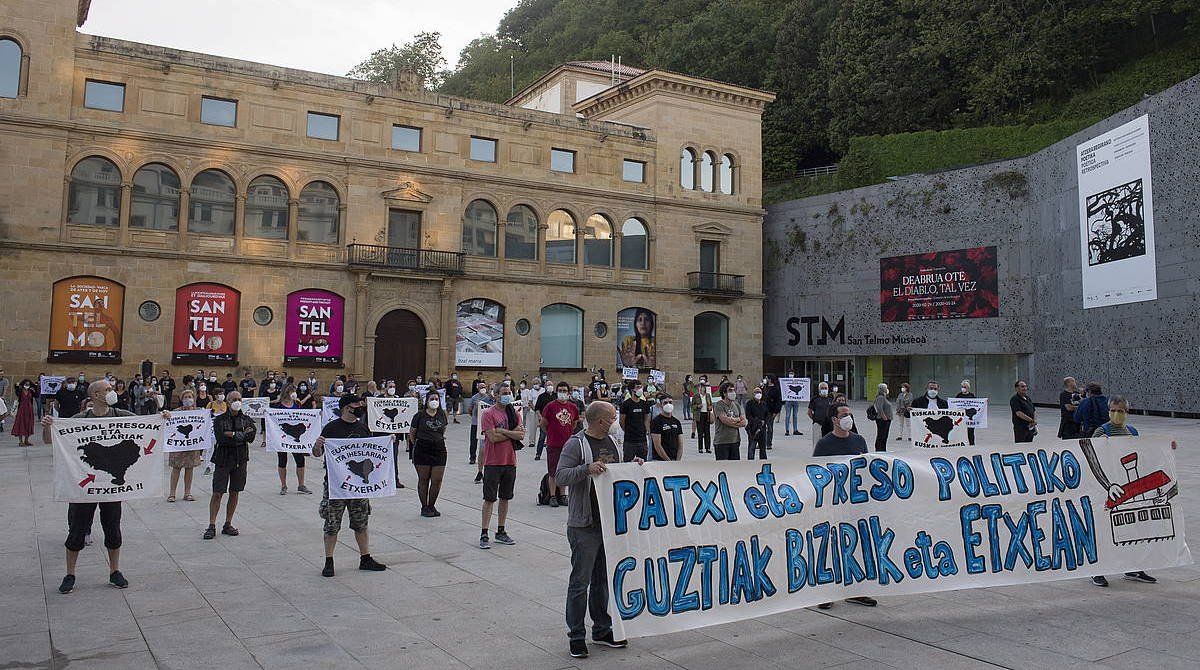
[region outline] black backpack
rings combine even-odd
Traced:
[[[876,421],[878,418],[878,412],[873,404],[869,405],[866,411],[866,416],[869,421]]]

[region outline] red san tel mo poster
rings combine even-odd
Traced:
[[[881,317],[883,322],[896,322],[924,320],[997,317],[999,303],[997,269],[997,247],[989,246],[968,249],[909,255],[880,259],[881,288],[880,293]]]
[[[236,365],[238,348],[240,292],[228,286],[212,283],[198,283],[179,287],[176,294],[173,355],[173,363],[202,363]]]

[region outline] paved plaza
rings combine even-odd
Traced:
[[[447,439],[451,455],[436,519],[420,518],[412,470],[402,470],[408,488],[372,506],[372,554],[390,567],[383,573],[358,572],[352,532],[342,531],[335,579],[322,578],[321,520],[316,516],[323,470],[314,463],[308,478],[317,495],[279,495],[273,455],[255,451],[236,523],[242,536],[203,541],[210,479],[196,476],[196,502],[139,501],[125,506],[122,569],[132,585],[125,591],[109,588],[99,523],[95,543],[81,554],[76,592],[63,596],[55,590],[62,577],[66,505],[52,501],[52,460],[49,446],[19,448],[8,434],[0,442],[0,669],[21,668],[293,668],[657,668],[1026,668],[1115,667],[1196,668],[1200,661],[1200,568],[1156,571],[1157,586],[1114,579],[1109,589],[1095,588],[1084,578],[1042,584],[883,598],[876,609],[841,603],[826,611],[808,609],[688,632],[633,640],[626,651],[592,647],[592,657],[578,661],[568,656],[563,615],[569,552],[564,535],[565,509],[535,506],[535,490],[545,462],[534,462],[532,450],[521,452],[517,491],[507,526],[517,545],[478,549],[480,490],[466,461],[467,425],[452,425]],[[1170,436],[1179,440],[1180,499],[1189,520],[1200,519],[1200,497],[1188,484],[1200,480],[1200,423],[1186,420],[1134,416],[1143,436]],[[782,438],[782,424],[773,454],[780,457],[811,454],[810,436]],[[1002,443],[1008,438],[1007,413],[992,412],[990,431],[980,431],[980,444]]]

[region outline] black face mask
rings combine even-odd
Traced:
[[[356,418],[363,418],[366,414],[366,407],[351,407],[353,413]]]

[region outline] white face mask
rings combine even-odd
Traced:
[[[234,401],[229,404],[229,409],[235,412],[240,411],[242,403],[239,399]]]
[[[755,393],[753,397],[757,400],[761,400],[764,394],[760,393]]]
[[[119,399],[118,395],[115,391],[110,389],[106,394],[104,398],[105,404],[111,406],[116,404]]]
[[[931,399],[937,398],[938,394],[938,390],[936,389],[928,389],[927,392],[927,397]]]
[[[736,392],[731,391],[726,393],[726,398],[731,401],[736,399]]]
[[[853,416],[847,415],[840,418],[838,422],[841,429],[845,431],[850,431],[854,424]]]
[[[218,381],[217,380],[216,376],[212,376],[209,378],[209,382],[211,383],[215,383]]]
[[[216,398],[218,402],[221,402],[225,400],[225,395],[223,394],[217,394]]]
[[[72,391],[76,389],[76,384],[74,383],[69,383],[65,385],[67,389]]]
[[[557,392],[557,399],[560,401],[567,401],[570,395],[566,392]]]
[[[440,401],[437,399],[432,399],[427,402],[427,404],[430,409],[437,410],[440,406]]]
[[[388,395],[393,396],[397,393],[395,387],[388,387],[386,391]]]
[[[663,413],[669,415],[673,413],[674,407],[672,403],[666,403],[662,405],[662,409]]]
[[[195,406],[195,400],[191,398],[185,398],[182,403],[183,406],[189,408]]]
[[[961,388],[961,392],[966,393],[970,392],[969,391],[969,387],[967,386],[962,386]]]
[[[824,388],[823,388],[819,390],[819,395],[822,397],[827,397],[829,394],[829,390]]]
[[[345,386],[341,385],[336,385],[335,388],[335,392],[343,392]]]

